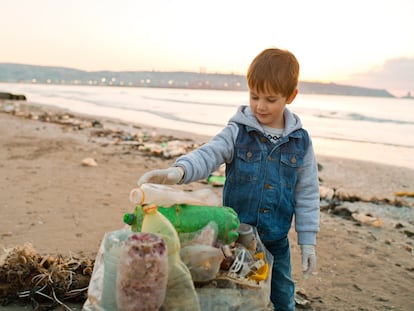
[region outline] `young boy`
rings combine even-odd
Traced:
[[[295,310],[294,283],[291,277],[290,249],[288,237],[293,215],[295,213],[295,226],[302,255],[302,268],[305,276],[312,274],[316,264],[315,246],[317,233],[319,229],[319,192],[317,170],[317,165],[310,137],[302,127],[299,117],[285,108],[296,98],[299,72],[299,64],[294,55],[288,51],[274,48],[263,50],[253,61],[247,71],[247,78],[250,94],[250,105],[240,107],[224,129],[210,141],[187,155],[179,157],[171,168],[149,171],[139,179],[138,184],[149,183],[171,184],[186,183],[206,178],[222,164],[226,163],[226,179],[223,191],[223,205],[232,207],[238,214],[240,222],[256,226],[261,240],[274,257],[271,287],[271,299],[276,310]]]

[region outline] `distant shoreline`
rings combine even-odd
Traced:
[[[162,88],[169,88],[215,90],[244,91],[248,90],[246,79],[244,75],[236,74],[202,73],[179,71],[172,72],[154,71],[86,71],[63,67],[55,67],[20,64],[0,63],[0,82],[13,83],[18,83],[66,85],[109,86]],[[386,90],[330,83],[299,81],[299,91],[304,94],[336,95],[353,96],[396,97]]]
[[[33,85],[43,85],[66,86],[83,86],[88,87],[92,86],[99,87],[126,87],[137,88],[170,89],[197,90],[226,91],[245,92],[249,90],[247,89],[210,88],[197,87],[153,86],[127,85],[103,84],[90,84],[68,83],[56,83],[21,81],[16,82],[14,81],[0,81],[0,83],[26,84]],[[331,91],[327,90],[318,92],[316,91],[310,91],[307,89],[304,90],[299,88],[299,92],[302,94],[313,95],[328,95],[364,97],[380,97],[384,98],[407,99],[414,99],[414,97],[409,95],[401,96],[395,96],[390,93],[383,95],[379,93],[377,95],[361,94],[357,92],[342,93],[340,90],[336,92],[332,90]],[[328,85],[334,86],[334,88],[348,87],[349,86],[330,83],[306,82],[299,82],[302,84],[309,83],[316,84],[320,84],[322,88],[323,86]],[[350,88],[359,89],[366,89],[358,87],[350,86]],[[383,90],[377,90],[382,91],[388,92],[389,91]],[[376,91],[376,89],[367,89],[372,90]]]

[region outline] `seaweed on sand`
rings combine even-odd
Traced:
[[[32,245],[28,243],[21,246],[17,246],[10,249],[4,249],[0,254],[0,305],[6,305],[13,302],[31,303],[34,310],[44,310],[51,309],[59,305],[70,310],[70,309],[63,301],[80,302],[86,300],[87,292],[90,279],[93,270],[94,260],[83,258],[78,258],[72,255],[66,258],[60,255],[55,256],[47,255],[39,255]]]

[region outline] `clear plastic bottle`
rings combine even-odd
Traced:
[[[130,192],[130,201],[135,204],[155,204],[167,207],[177,204],[205,205],[210,206],[220,206],[221,204],[219,197],[210,189],[206,188],[193,191],[185,191],[164,185],[156,184],[146,183],[134,189]]]
[[[142,232],[154,233],[162,237],[167,247],[168,255],[168,279],[166,296],[163,307],[167,310],[172,311],[200,311],[199,301],[189,269],[183,262],[180,257],[180,251],[181,247],[178,235],[174,227],[168,219],[158,211],[156,204],[145,205],[144,209],[145,216],[142,225]]]
[[[104,243],[104,277],[102,295],[102,310],[107,311],[114,311],[118,310],[117,306],[116,297],[116,281],[120,256],[121,248],[123,243],[128,237],[132,232],[129,230],[122,229],[120,230],[112,231],[106,235]]]

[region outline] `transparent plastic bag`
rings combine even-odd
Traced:
[[[122,243],[132,233],[128,226],[125,228],[106,233],[103,238],[96,256],[93,272],[90,281],[88,291],[88,297],[83,306],[83,310],[88,311],[117,311],[116,298],[116,279],[119,259]]]
[[[102,310],[102,306],[101,302],[103,285],[104,271],[104,260],[103,256],[104,252],[104,242],[106,237],[106,233],[101,243],[97,254],[95,260],[94,267],[91,278],[89,283],[87,299],[84,304],[82,310],[87,311],[98,311]]]
[[[215,247],[208,245],[198,244],[193,245],[189,245],[181,249],[180,254],[181,258],[186,265],[189,269],[192,278],[194,282],[204,282],[212,280],[216,277],[219,271],[221,262],[224,258],[223,252],[219,249]]]
[[[215,222],[211,221],[204,227],[202,229],[195,232],[185,233],[179,235],[182,247],[180,253],[180,257],[189,269],[194,282],[204,282],[209,281],[215,278],[220,268],[220,265],[224,257],[222,250],[213,246],[217,238],[218,227]]]
[[[155,301],[152,305],[162,302],[165,297],[168,269],[168,258],[166,252],[162,254],[162,246],[164,242],[160,237],[153,235],[153,237],[146,238],[147,233],[132,233],[129,228],[126,228],[106,233],[103,238],[96,257],[93,272],[90,280],[87,299],[84,304],[82,310],[87,311],[106,311],[129,310],[146,310],[141,308],[151,303],[150,299],[143,300],[142,296],[151,292]],[[138,235],[139,243],[127,243],[128,239],[134,235]],[[143,290],[133,294],[130,290],[135,290],[140,287],[144,288],[147,292]],[[143,280],[140,276],[139,272],[145,274],[147,279]],[[146,252],[152,257],[144,256],[139,256]],[[147,268],[151,265],[151,269],[142,269],[143,267]],[[158,269],[156,274],[152,269]],[[146,280],[151,283],[145,285]],[[138,254],[130,251],[138,251]],[[123,299],[120,304],[119,298]],[[130,303],[126,300],[131,299]]]
[[[180,239],[181,247],[185,247],[188,245],[197,245],[195,244],[212,246],[216,242],[218,234],[218,225],[214,221],[210,221],[208,224],[199,230],[191,232],[178,233],[179,239]]]
[[[234,259],[227,270],[220,270],[216,279],[201,287],[196,288],[200,303],[200,307],[202,311],[208,311],[212,310],[221,311],[249,311],[253,310],[258,311],[268,311],[273,310],[273,306],[270,300],[271,280],[271,274],[273,262],[273,257],[260,240],[256,228],[252,227],[255,249],[250,248],[248,249],[242,244],[237,243],[232,249]]]
[[[167,311],[252,311],[269,311],[274,309],[270,299],[271,269],[273,262],[273,257],[266,249],[258,236],[256,228],[245,230],[247,226],[243,226],[240,230],[245,232],[249,238],[242,234],[240,240],[227,244],[223,244],[217,238],[217,227],[215,223],[211,222],[203,228],[179,237],[175,229],[169,221],[158,212],[145,213],[146,220],[142,227],[143,231],[154,233],[164,240],[168,251],[168,279],[165,300],[160,310]],[[97,255],[88,293],[88,298],[84,305],[83,310],[90,311],[117,311],[116,294],[116,287],[112,280],[109,284],[105,282],[114,278],[110,267],[116,267],[111,260],[119,263],[122,243],[133,233],[127,228],[105,234]],[[183,238],[185,241],[182,248],[180,242]],[[228,259],[228,266],[222,265]]]

